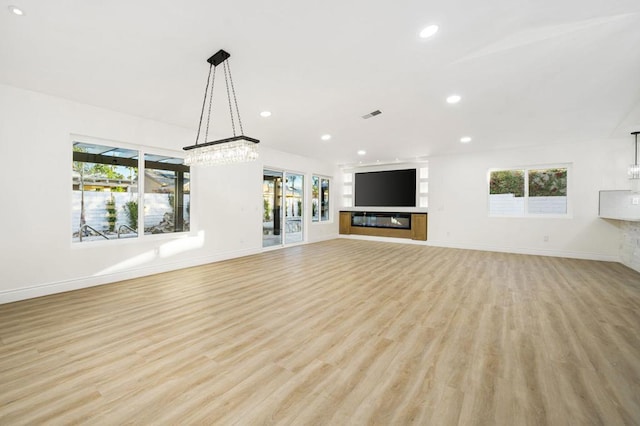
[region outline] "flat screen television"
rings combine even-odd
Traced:
[[[355,201],[355,206],[360,207],[416,207],[416,169],[398,170],[355,173],[354,189]]]

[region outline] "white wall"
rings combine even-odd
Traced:
[[[629,183],[626,177],[626,166],[633,153],[627,140],[611,140],[571,145],[553,145],[522,149],[511,149],[462,155],[434,157],[429,159],[430,179],[428,239],[432,245],[594,259],[620,261],[621,233],[619,223],[598,218],[598,191],[602,189],[628,189]],[[531,165],[545,165],[557,163],[570,163],[569,201],[573,212],[569,218],[501,218],[488,216],[487,173],[490,168],[506,168]]]
[[[312,172],[334,177],[336,172],[333,166],[314,160],[271,150],[261,144],[261,159],[254,163],[198,169],[192,172],[191,232],[187,235],[152,235],[130,240],[72,244],[71,239],[71,135],[85,135],[109,142],[151,147],[159,154],[180,154],[182,146],[192,144],[193,131],[0,84],[0,155],[5,182],[0,211],[0,303],[80,288],[253,253],[261,251],[262,165],[304,172],[309,180]],[[327,224],[307,226],[307,242],[337,237],[337,220]],[[334,217],[337,217],[337,202],[333,201]]]

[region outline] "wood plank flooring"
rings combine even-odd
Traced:
[[[341,239],[285,249],[155,276],[0,306],[0,425],[42,424],[137,424],[454,425],[623,425],[640,424],[640,275],[621,264]]]

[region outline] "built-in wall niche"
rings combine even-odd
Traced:
[[[343,194],[342,203],[343,207],[353,207],[353,173],[343,173],[343,187],[342,196]]]
[[[424,208],[428,208],[428,200],[429,186],[428,182],[429,174],[429,170],[428,166],[423,166],[418,169],[418,203],[419,207]]]

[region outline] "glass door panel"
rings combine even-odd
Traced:
[[[329,220],[329,179],[321,178],[320,197],[321,209],[320,207],[321,218],[324,222]]]
[[[265,169],[263,173],[263,247],[282,245],[283,224],[282,223],[282,204],[283,192],[282,194],[283,173]]]
[[[300,174],[286,173],[285,182],[285,244],[303,242],[303,221],[304,191],[304,176]]]

